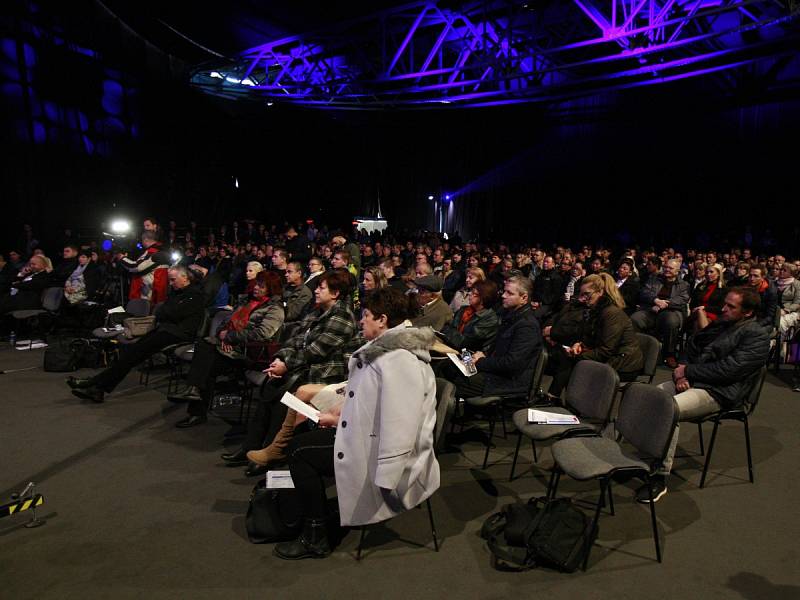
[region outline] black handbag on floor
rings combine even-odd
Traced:
[[[249,541],[256,544],[278,542],[292,540],[298,537],[302,528],[303,520],[296,489],[266,489],[266,479],[261,479],[254,488],[251,495],[245,523]]]

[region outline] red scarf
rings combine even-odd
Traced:
[[[467,306],[462,313],[460,321],[458,325],[458,329],[459,333],[463,333],[465,327],[472,319],[476,315],[475,310],[471,306]]]
[[[249,321],[252,311],[269,301],[270,297],[264,296],[266,297],[252,299],[234,312],[227,324],[226,329],[230,331],[241,331],[245,329]]]

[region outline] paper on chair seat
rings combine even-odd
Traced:
[[[563,425],[580,424],[578,417],[574,415],[556,413],[532,409],[528,409],[528,422],[538,424],[550,424]]]
[[[266,489],[294,489],[294,484],[289,470],[280,470],[276,471],[267,471]]]
[[[316,409],[312,406],[303,402],[295,396],[287,391],[281,399],[281,403],[282,403],[316,423],[319,421],[319,417],[320,411]]]
[[[125,313],[125,309],[121,306],[118,306],[113,308],[107,310],[108,315],[109,314],[122,313]]]

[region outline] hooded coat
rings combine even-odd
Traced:
[[[419,329],[401,325],[386,331],[383,335],[359,348],[349,360],[349,378],[334,447],[334,466],[341,522],[345,526],[365,525],[386,520],[418,505],[432,495],[440,486],[440,470],[434,451],[434,431],[436,420],[436,390],[435,377],[431,368],[429,349],[435,341],[435,335],[430,328]]]

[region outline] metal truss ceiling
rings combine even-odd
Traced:
[[[449,104],[455,106],[482,106],[526,102],[553,102],[604,92],[704,76],[724,92],[737,90],[743,79],[770,88],[797,83],[800,2],[768,0],[631,0],[509,1],[487,2],[417,2],[319,31],[272,41],[242,52],[236,61],[204,65],[193,72],[192,84],[211,94],[233,98],[254,96],[273,101],[340,109],[417,108]]]

